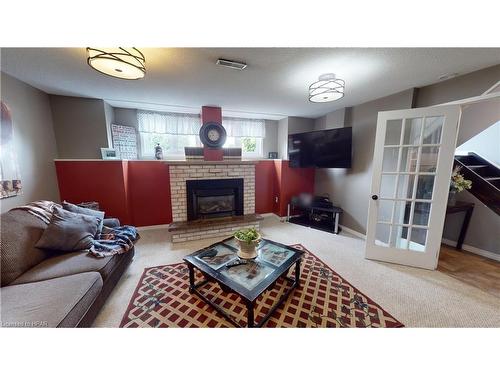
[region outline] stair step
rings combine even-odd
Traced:
[[[465,165],[469,168],[483,168],[488,167],[488,165]]]
[[[484,177],[485,180],[490,181],[500,180],[500,177]]]

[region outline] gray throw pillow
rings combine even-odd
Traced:
[[[97,232],[99,224],[99,219],[94,216],[73,213],[58,207],[54,207],[51,221],[45,230],[35,246],[40,249],[63,251],[73,251],[89,249],[92,245],[92,241]]]
[[[75,213],[87,215],[94,216],[100,219],[100,221],[98,229],[98,233],[102,232],[103,222],[105,212],[86,208],[81,207],[71,203],[64,201],[63,200],[62,207],[66,210]]]

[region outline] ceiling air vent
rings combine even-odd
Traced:
[[[218,59],[216,63],[218,65],[234,69],[241,70],[245,69],[247,66],[247,64],[242,62],[233,61],[224,59]]]

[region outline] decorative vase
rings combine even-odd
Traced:
[[[240,258],[245,259],[252,259],[256,258],[258,254],[257,253],[256,248],[261,239],[260,234],[259,237],[249,243],[245,241],[239,240],[236,236],[235,238],[238,243],[239,243],[239,247],[240,249],[237,254]]]
[[[159,143],[155,146],[155,156],[156,160],[162,160],[163,158],[163,153],[162,148]]]
[[[448,201],[448,205],[453,206],[456,204],[456,195],[457,191],[453,189],[452,188],[449,192]]]

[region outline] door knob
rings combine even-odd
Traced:
[[[378,196],[376,195],[372,195],[371,199],[372,197],[372,200],[377,200],[378,198]]]

